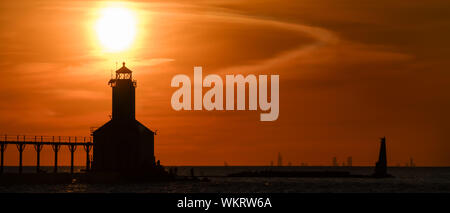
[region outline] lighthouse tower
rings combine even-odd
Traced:
[[[135,94],[136,82],[132,78],[132,71],[125,66],[125,62],[123,62],[123,66],[116,71],[116,76],[108,82],[112,89],[112,119],[119,121],[131,120],[135,120]]]
[[[393,176],[387,173],[387,165],[386,146],[386,139],[384,136],[382,139],[381,137],[380,145],[379,158],[375,166],[375,171],[373,175],[371,176],[380,178],[387,177],[391,177]]]
[[[135,97],[136,81],[133,80],[132,71],[125,66],[123,62],[123,66],[115,72],[115,78],[110,79],[109,84],[112,88],[112,115],[111,120],[93,132],[93,145],[94,143],[92,168],[94,172],[108,172],[134,174],[144,172],[155,167],[154,144],[154,132],[143,125],[135,119]]]

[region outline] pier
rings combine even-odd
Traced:
[[[36,153],[36,170],[38,174],[40,171],[40,153],[42,150],[43,146],[51,146],[54,153],[54,173],[57,173],[58,169],[58,153],[61,147],[66,146],[69,150],[71,154],[71,162],[70,173],[73,174],[74,172],[74,154],[79,146],[83,147],[86,153],[86,171],[90,171],[90,161],[89,154],[92,149],[93,145],[92,141],[92,137],[63,136],[39,136],[17,135],[12,136],[10,135],[4,135],[0,137],[0,174],[3,174],[4,170],[4,154],[8,145],[15,145],[19,152],[19,173],[22,173],[23,164],[22,162],[23,156],[23,152],[27,145],[32,145]]]

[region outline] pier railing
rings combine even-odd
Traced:
[[[16,145],[19,152],[19,173],[22,173],[22,154],[24,150],[27,145],[32,145],[37,154],[36,165],[37,172],[41,172],[40,167],[40,153],[43,147],[43,146],[47,145],[51,146],[54,153],[54,172],[57,173],[58,163],[58,153],[62,145],[63,146],[67,146],[71,154],[71,173],[73,173],[74,167],[74,153],[78,146],[82,146],[86,153],[86,171],[90,171],[90,162],[89,153],[93,146],[93,140],[91,136],[86,137],[82,136],[41,136],[19,135],[0,135],[0,174],[2,174],[4,169],[4,152],[6,151],[7,145],[11,144]]]
[[[16,142],[20,142],[28,144],[43,143],[58,143],[62,144],[75,143],[91,143],[92,141],[92,137],[88,136],[87,137],[83,136],[41,136],[21,135],[0,135],[0,143]]]

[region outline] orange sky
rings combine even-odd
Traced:
[[[276,161],[277,153],[281,152],[285,163],[317,165],[330,165],[333,155],[341,162],[352,155],[354,165],[373,165],[377,157],[380,136],[387,136],[388,160],[391,165],[404,164],[413,156],[418,166],[450,166],[449,143],[450,74],[448,68],[450,61],[450,18],[448,1],[358,1],[306,0],[282,2],[273,0],[229,1],[165,1],[149,3],[128,1],[125,5],[137,13],[138,26],[136,40],[128,51],[112,54],[103,51],[95,35],[94,24],[101,8],[108,6],[109,2],[81,1],[0,1],[0,134],[55,135],[89,135],[89,127],[98,127],[107,121],[111,112],[111,89],[107,84],[116,62],[126,61],[138,83],[136,110],[137,119],[158,133],[155,146],[156,158],[166,165],[223,165],[225,160],[229,165],[269,165],[271,160]],[[203,66],[203,74],[274,74],[280,75],[280,116],[275,122],[259,122],[259,112],[253,111],[239,112],[173,111],[170,104],[171,95],[177,89],[170,87],[171,78],[177,74],[193,75],[193,66]],[[18,152],[14,146],[8,146],[6,165],[17,165]],[[53,165],[51,148],[45,147],[41,163]],[[25,152],[25,164],[32,165],[36,156],[31,146]],[[62,164],[69,163],[68,150],[63,148],[60,157]],[[76,160],[79,165],[84,165],[84,153],[78,152]]]

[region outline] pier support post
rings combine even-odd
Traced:
[[[90,145],[84,145],[84,148],[86,152],[86,171],[90,171],[90,163],[89,154],[91,147]]]
[[[60,144],[52,144],[52,148],[54,152],[55,156],[54,157],[54,173],[57,173],[57,162],[58,152],[60,148]],[[61,139],[59,136],[59,142],[62,142],[60,141]]]
[[[40,153],[43,147],[43,145],[41,144],[36,143],[34,146],[34,148],[36,152],[37,155],[36,170],[37,173],[40,173]],[[43,138],[41,135],[41,143],[43,142]],[[37,138],[35,136],[35,142],[37,142]]]
[[[0,173],[1,174],[3,174],[4,170],[4,153],[6,149],[7,145],[6,143],[2,143],[3,144],[0,144],[1,157],[0,158],[1,158]],[[6,140],[4,141],[6,142]]]
[[[25,148],[25,144],[23,143],[19,143],[15,145],[17,146],[19,153],[19,173],[21,174],[23,170],[23,152]],[[19,142],[19,136],[17,136],[17,142]]]
[[[71,164],[70,173],[73,174],[74,172],[74,153],[76,150],[76,145],[72,144],[69,145],[69,150],[71,153]]]

